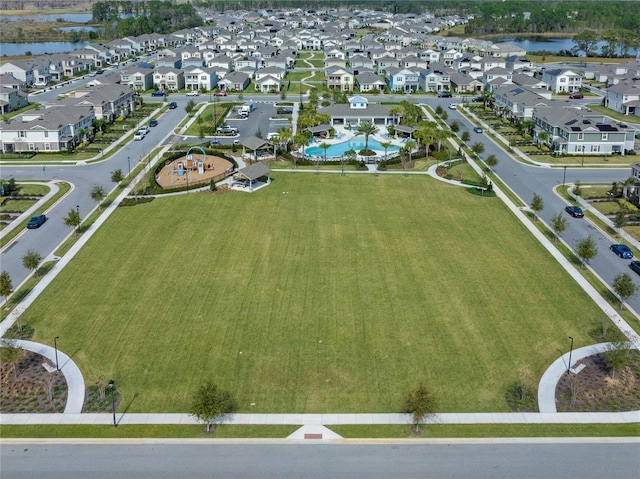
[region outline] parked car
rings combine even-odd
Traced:
[[[569,96],[570,99],[583,99],[584,97],[585,96],[581,93],[574,93]]]
[[[212,139],[210,142],[210,146],[215,146],[220,145],[220,141],[216,139]]]
[[[28,221],[27,226],[28,229],[36,229],[46,222],[47,218],[46,215],[42,214],[34,216]]]
[[[227,96],[227,95],[226,91],[216,91],[218,92],[214,93],[214,96],[220,97]]]
[[[450,103],[448,106],[448,108],[452,110],[456,110],[457,109],[457,105],[454,103]]]
[[[169,109],[176,109],[177,107],[177,106],[176,102],[172,102],[170,103],[169,104]]]
[[[160,90],[152,92],[151,96],[154,97],[166,96],[166,92]]]
[[[199,96],[199,92],[197,91],[191,91],[187,92],[185,96]]]
[[[576,206],[565,206],[565,211],[574,217],[580,218],[584,217],[584,213],[582,209],[580,207]]]
[[[143,126],[138,129],[138,132],[143,134],[144,135],[148,134],[150,130],[151,129],[147,126]]]
[[[479,133],[483,133],[483,129],[480,127],[475,127],[473,130],[474,132]]]
[[[158,121],[154,119],[152,119],[151,121],[150,119],[149,125],[150,127],[154,127],[158,125]]]
[[[640,275],[640,261],[631,261],[629,267],[635,272]]]
[[[623,244],[614,244],[610,246],[610,250],[612,251],[621,258],[625,259],[629,259],[633,258],[633,254],[631,250],[627,245]]]
[[[99,75],[104,73],[104,70],[102,69],[100,69],[96,71],[97,72],[95,73]]]
[[[441,98],[451,98],[452,96],[453,95],[449,92],[440,92],[442,93],[438,93],[438,97]]]
[[[136,141],[139,141],[144,139],[145,135],[143,132],[137,131],[134,135],[133,139]]]
[[[221,126],[216,129],[216,132],[219,133],[227,134],[236,133],[238,132],[238,129],[234,127],[226,126]]]

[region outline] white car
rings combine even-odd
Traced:
[[[456,110],[457,109],[457,105],[454,103],[450,103],[448,107],[448,108],[452,110]]]
[[[145,134],[139,131],[137,132],[136,132],[133,138],[135,141],[139,141],[144,139],[145,135]]]
[[[143,126],[138,129],[138,133],[145,135],[149,133],[150,129],[148,126]]]
[[[187,95],[184,96],[199,96],[199,92],[197,91],[191,91],[185,94]]]

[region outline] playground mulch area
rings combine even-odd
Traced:
[[[179,158],[164,166],[155,179],[158,184],[163,188],[173,188],[187,185],[187,180],[189,185],[205,184],[213,179],[218,181],[232,173],[233,169],[233,164],[228,160],[221,157],[209,155],[205,156],[201,154],[191,154],[188,159],[184,157]],[[197,165],[200,160],[203,165],[201,174]],[[182,169],[182,175],[178,172]],[[181,162],[182,168],[179,167]]]

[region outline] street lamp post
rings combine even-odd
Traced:
[[[79,210],[79,205],[76,205],[76,211],[77,215],[78,225],[76,229],[76,234],[78,233],[80,224],[81,222]]]
[[[563,169],[563,180],[562,185],[564,188],[565,184],[566,176],[566,172],[567,166],[565,165]]]
[[[569,360],[568,364],[567,373],[569,373],[571,368],[571,362],[573,345],[573,341],[574,341],[573,337],[568,337],[571,341],[570,349]]]
[[[128,173],[130,176],[131,172],[130,159],[129,155],[127,158],[128,166]]]
[[[112,405],[113,421],[114,427],[117,427],[116,414],[115,408],[114,391],[114,380],[110,380],[108,384],[109,388],[111,391],[111,401]]]
[[[57,337],[54,337],[54,341],[55,357],[56,367],[56,371],[59,371],[58,353],[57,348],[57,339],[59,339],[59,336],[55,336]]]

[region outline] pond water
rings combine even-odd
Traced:
[[[56,30],[64,32],[69,32],[76,31],[74,32],[85,31],[89,32],[93,31],[96,32],[101,28],[97,26],[68,26],[66,27],[61,27],[54,29]]]
[[[506,42],[517,46],[524,49],[528,52],[549,51],[547,52],[557,53],[564,50],[569,51],[576,46],[571,38],[561,37],[563,38],[555,37],[531,36],[523,37],[525,36],[510,35],[512,36],[495,37],[491,40],[495,42]],[[604,42],[599,42],[595,51],[599,53],[602,46],[607,44]],[[636,56],[636,51],[631,49],[629,55]],[[582,52],[579,55],[584,56]]]
[[[342,156],[347,151],[351,149],[355,150],[357,152],[361,150],[365,147],[365,138],[361,136],[356,136],[345,142],[334,144],[329,147],[326,152],[326,158],[334,158]],[[307,155],[324,157],[325,155],[324,149],[317,146],[306,148],[305,152]],[[383,151],[385,150],[376,139],[369,138],[368,146],[370,150]],[[399,150],[399,146],[393,145],[387,149],[387,152],[395,152]]]
[[[88,42],[30,42],[26,43],[0,43],[0,56],[8,56],[25,55],[28,51],[33,55],[38,55],[48,53],[54,53],[69,52],[84,47]]]
[[[55,22],[59,17],[66,22],[85,23],[91,21],[92,17],[92,13],[54,13],[52,14],[30,15],[6,15],[2,17],[4,21],[26,21],[49,22]]]

